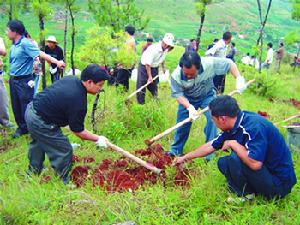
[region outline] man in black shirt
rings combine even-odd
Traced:
[[[30,144],[28,153],[29,161],[29,173],[40,174],[43,168],[43,164],[46,153],[49,158],[51,165],[57,174],[63,179],[64,183],[69,183],[69,175],[72,165],[72,156],[73,154],[72,147],[68,139],[62,132],[60,127],[69,125],[70,129],[75,135],[84,140],[94,141],[100,147],[106,147],[106,138],[103,136],[99,136],[90,132],[84,128],[84,121],[87,111],[87,93],[91,94],[95,94],[100,91],[105,82],[109,77],[105,70],[101,69],[97,64],[91,64],[81,72],[81,80],[74,76],[68,76],[56,82],[42,92],[38,93],[31,103],[28,106],[25,115],[27,126],[33,140]]]
[[[55,37],[56,36],[49,36],[47,40],[46,39],[47,44],[45,47],[45,53],[58,60],[63,60],[64,58],[64,56],[62,48],[57,45],[58,43]],[[56,64],[51,63],[49,66],[49,70],[51,77],[51,79],[52,83],[60,79],[60,76],[62,71],[58,68]]]

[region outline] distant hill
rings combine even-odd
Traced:
[[[207,14],[203,30],[201,48],[206,48],[207,44],[214,38],[220,38],[224,30],[233,31],[236,44],[239,49],[244,49],[254,45],[258,36],[259,22],[257,4],[256,0],[218,0],[218,2],[208,6]],[[196,35],[200,19],[196,14],[193,0],[137,0],[138,7],[145,10],[145,15],[150,17],[151,21],[145,31],[151,33],[156,37],[160,37],[166,32],[172,32],[177,39],[185,39],[194,38]],[[269,18],[265,30],[265,41],[272,41],[276,47],[279,40],[292,30],[300,26],[300,23],[291,19],[291,6],[288,0],[274,0],[270,11]],[[79,1],[80,10],[76,17],[77,34],[76,38],[77,42],[77,48],[84,40],[86,36],[86,30],[95,24],[94,19],[87,9],[87,0]],[[63,20],[63,7],[55,3],[55,9],[46,21],[45,25],[46,29],[46,35],[56,35],[61,43],[63,38],[63,29],[64,25]],[[27,28],[33,37],[37,39],[39,30],[37,17],[31,13],[26,13],[22,12],[18,18],[23,20]],[[7,18],[0,9],[0,36],[4,36],[6,28]],[[264,12],[267,6],[267,0],[262,0]],[[238,38],[243,36],[244,39]]]
[[[230,30],[235,34],[236,42],[245,47],[253,45],[258,37],[258,30],[260,26],[258,14],[257,0],[225,0],[208,6],[205,22],[203,29],[203,40],[209,41],[216,37],[220,38],[224,30]],[[152,17],[147,30],[155,35],[166,32],[173,32],[177,38],[194,38],[196,35],[200,20],[199,16],[195,12],[193,0],[136,0],[140,8],[145,10],[145,15]],[[267,41],[272,41],[275,45],[283,37],[292,30],[300,27],[300,23],[291,19],[291,5],[288,0],[275,0],[272,4],[265,30],[266,32],[265,36]],[[262,0],[263,14],[265,14],[268,0]],[[238,35],[242,35],[244,39],[238,38]]]

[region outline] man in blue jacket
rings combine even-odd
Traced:
[[[277,197],[282,198],[286,196],[297,182],[290,152],[283,137],[275,126],[263,117],[254,113],[245,111],[241,111],[235,99],[229,96],[220,96],[211,102],[209,106],[212,117],[217,127],[222,130],[218,137],[182,157],[177,158],[175,163],[180,164],[187,160],[205,156],[219,149],[224,150],[231,149],[232,153],[228,156],[222,157],[218,160],[218,167],[220,171],[226,178],[229,189],[234,192],[239,196],[243,196],[254,193],[262,195],[268,198],[272,198]]]

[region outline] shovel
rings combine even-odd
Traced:
[[[169,128],[163,132],[150,139],[144,141],[146,145],[150,146],[156,141],[167,135],[173,131],[187,123],[191,122],[192,120],[193,119],[189,117],[182,121],[178,123],[174,126],[170,128]],[[200,116],[201,115],[206,112],[209,111],[209,107],[207,107],[201,110],[196,113],[197,118],[196,118],[197,120]],[[236,95],[234,94],[241,93],[237,90],[231,92],[227,95],[231,96]],[[251,80],[246,83],[246,86],[248,86],[256,80]]]
[[[127,97],[125,101],[127,103],[129,103],[129,99],[133,97],[135,95],[140,92],[150,84],[153,82],[147,82],[147,83],[138,89]],[[160,76],[158,75],[156,76],[152,79],[154,81]]]
[[[279,125],[281,123],[287,122],[297,118],[300,118],[300,112],[299,114],[292,116],[282,121],[276,123],[273,125]]]
[[[162,170],[143,160],[139,158],[119,147],[111,143],[110,141],[106,140],[106,143],[108,147],[116,151],[126,157],[130,159],[140,165],[150,170],[155,173],[160,174],[160,173]]]

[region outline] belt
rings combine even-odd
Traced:
[[[21,80],[29,78],[33,77],[32,76],[32,74],[28,75],[16,76],[11,76],[12,79],[17,80]]]

